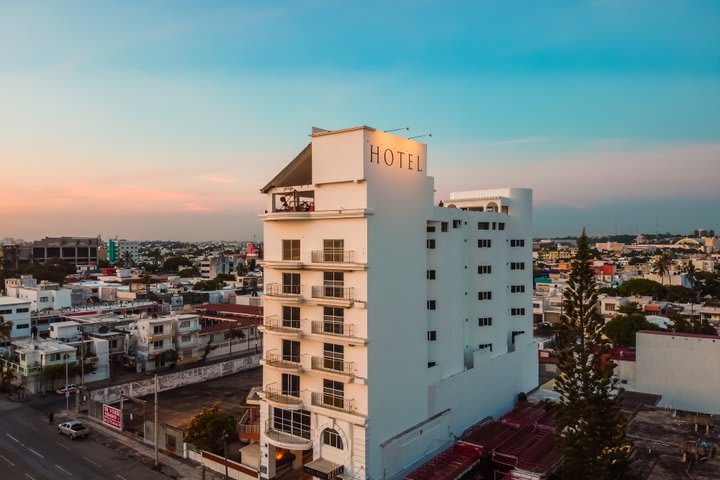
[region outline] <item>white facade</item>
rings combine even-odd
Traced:
[[[313,462],[305,466],[317,470],[342,467],[341,478],[394,479],[487,415],[497,415],[511,407],[517,394],[538,386],[537,347],[532,338],[531,190],[513,189],[453,193],[443,208],[433,206],[433,178],[427,176],[426,145],[365,127],[337,131],[313,133],[311,144],[262,190],[269,198],[264,219],[265,284],[264,361],[261,413],[261,478],[274,478],[274,457],[279,448],[299,452],[313,449]]]
[[[117,240],[117,261],[123,263],[125,256],[125,252],[128,252],[130,258],[134,264],[138,264],[140,260],[139,247],[139,241],[132,241],[124,239],[119,239],[121,240]]]
[[[213,279],[220,274],[227,274],[234,275],[239,262],[238,258],[222,255],[218,255],[200,261],[200,270],[202,278]]]
[[[193,350],[200,345],[199,330],[200,332],[199,316],[188,314],[174,314],[169,316],[142,319],[137,321],[137,355],[139,363],[149,371],[161,366],[155,360],[158,354],[167,350],[173,350],[178,352],[178,361],[182,361],[184,357],[192,355]]]
[[[72,290],[61,286],[55,282],[42,281],[38,284],[36,280],[30,275],[24,275],[19,279],[10,279],[6,280],[6,289],[7,295],[31,302],[31,312],[40,312],[48,310],[57,310],[72,307]]]
[[[714,336],[691,334],[681,334],[662,332],[641,331],[636,334],[636,346],[637,358],[635,368],[636,391],[663,395],[658,406],[708,414],[720,414],[720,368],[720,338]]]
[[[10,335],[11,338],[20,338],[30,336],[31,321],[30,306],[30,302],[13,297],[5,296],[0,296],[0,316],[3,321],[10,321],[13,323]]]

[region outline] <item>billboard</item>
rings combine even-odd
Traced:
[[[102,422],[105,424],[120,430],[122,430],[122,417],[121,410],[117,408],[104,404],[103,405],[102,418]]]

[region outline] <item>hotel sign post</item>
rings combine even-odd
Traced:
[[[122,431],[122,414],[120,409],[104,404],[103,403],[102,418],[102,422],[105,424]]]

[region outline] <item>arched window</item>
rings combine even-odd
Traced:
[[[331,428],[326,428],[322,433],[322,440],[323,444],[339,449],[343,450],[343,444],[342,439],[339,433],[335,430]]]
[[[486,205],[486,211],[489,212],[497,212],[499,211],[498,206],[495,202],[491,202]]]

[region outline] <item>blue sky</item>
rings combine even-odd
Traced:
[[[595,0],[591,1],[446,2],[434,1],[372,2],[37,2],[0,2],[0,160],[6,177],[0,192],[0,236],[35,238],[47,234],[100,234],[139,238],[250,238],[261,231],[255,216],[263,204],[258,189],[305,145],[311,125],[332,129],[366,123],[381,129],[410,126],[414,135],[429,132],[429,170],[441,198],[449,191],[510,185],[535,188],[537,234],[576,233],[585,225],[591,233],[613,233],[615,223],[654,232],[657,218],[661,230],[683,231],[696,227],[720,228],[720,3],[708,1]]]

